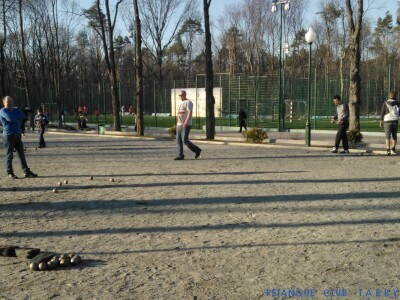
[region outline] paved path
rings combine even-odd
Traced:
[[[357,288],[399,288],[400,276],[400,216],[399,157],[365,156],[342,156],[296,149],[267,149],[241,146],[203,145],[203,158],[195,161],[188,152],[186,161],[174,162],[174,143],[170,141],[47,134],[48,148],[35,151],[32,143],[37,136],[27,136],[27,156],[32,169],[40,174],[41,178],[14,180],[0,178],[0,244],[28,245],[48,250],[81,253],[86,262],[80,268],[47,272],[29,272],[25,263],[0,257],[0,298],[11,299],[49,299],[274,299],[262,295],[266,288],[313,288],[317,290],[317,299],[326,299],[321,295],[324,288],[345,288],[351,295],[346,299],[356,299]],[[57,194],[50,192],[56,183],[67,178],[70,182]],[[18,164],[14,168],[21,175]],[[13,185],[18,191],[9,191]]]

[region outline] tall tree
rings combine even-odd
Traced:
[[[150,50],[157,67],[157,71],[159,96],[160,100],[163,97],[162,94],[164,78],[163,68],[164,64],[164,59],[167,50],[174,40],[182,23],[187,15],[191,12],[193,4],[193,0],[165,0],[161,1],[157,0],[143,0],[141,6],[141,11],[143,22],[143,31],[144,35],[143,42],[148,49]],[[153,109],[157,110],[157,106]]]
[[[25,105],[30,106],[30,90],[29,81],[28,68],[28,64],[26,52],[26,48],[25,35],[24,29],[23,12],[23,5],[22,0],[18,0],[18,12],[19,18],[20,40],[21,38],[20,45],[20,49],[22,57],[23,78],[25,95]]]
[[[213,94],[213,71],[212,50],[212,46],[209,15],[209,10],[212,0],[203,0],[204,14],[205,41],[205,49],[206,71],[206,138],[212,140],[214,139],[215,135],[215,119],[214,108],[215,100]]]
[[[349,29],[349,49],[350,71],[349,101],[350,123],[350,131],[360,131],[360,117],[361,95],[360,61],[361,59],[361,34],[364,11],[363,5],[364,0],[357,0],[357,11],[355,15],[352,2],[351,0],[346,0],[346,10]]]
[[[5,47],[7,39],[7,12],[10,6],[6,4],[7,0],[2,0],[1,3],[2,15],[1,13],[2,21],[2,34],[0,42],[0,81],[1,95],[2,97],[8,94],[8,86],[6,86],[7,67],[5,53]]]
[[[116,21],[118,13],[118,9],[123,0],[118,0],[115,6],[113,18],[111,15],[110,5],[109,0],[104,0],[105,6],[105,15],[103,12],[100,0],[96,0],[95,4],[89,9],[83,12],[90,21],[90,26],[100,35],[103,46],[103,50],[108,72],[109,79],[111,83],[111,91],[113,114],[113,129],[117,131],[121,131],[120,108],[119,95],[118,80],[116,68],[117,68],[115,59],[114,38],[114,33]]]
[[[135,50],[136,72],[135,76],[136,80],[136,100],[137,98],[136,104],[137,108],[136,109],[136,119],[137,135],[142,136],[144,135],[143,105],[143,68],[142,45],[141,23],[138,5],[138,0],[133,0],[134,11],[135,19]]]

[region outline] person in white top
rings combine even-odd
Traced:
[[[399,108],[400,104],[397,100],[397,93],[393,90],[389,95],[389,99],[383,102],[382,106],[381,113],[380,127],[384,128],[386,139],[386,143],[387,155],[397,155],[396,149],[399,114]],[[391,137],[393,141],[391,148]]]
[[[179,106],[177,113],[176,137],[177,151],[177,156],[175,160],[184,160],[183,145],[184,143],[191,151],[195,153],[195,159],[199,158],[202,150],[197,146],[192,143],[189,139],[189,135],[192,123],[193,102],[186,98],[186,91],[182,90],[179,95],[182,101]]]

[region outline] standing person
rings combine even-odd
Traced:
[[[244,109],[240,109],[239,114],[239,128],[240,126],[239,133],[243,132],[242,131],[242,127],[244,127],[245,131],[247,131],[247,126],[246,122],[247,116],[246,111],[245,113]]]
[[[336,113],[332,120],[332,123],[336,123],[338,125],[338,129],[335,142],[335,145],[331,151],[333,153],[338,153],[339,145],[342,140],[344,150],[339,153],[344,154],[349,154],[349,148],[347,134],[347,130],[349,126],[349,109],[347,104],[342,102],[342,101],[339,95],[333,97],[333,102],[336,106]]]
[[[133,119],[134,129],[135,133],[137,131],[136,116],[136,111],[137,110],[133,109],[132,105],[129,105],[128,109],[128,113],[131,115]]]
[[[15,179],[18,178],[14,173],[12,165],[13,155],[13,149],[16,149],[21,162],[21,165],[25,175],[25,177],[37,177],[38,175],[32,172],[29,168],[27,164],[24,152],[24,149],[21,137],[21,134],[24,134],[22,123],[25,118],[25,114],[17,108],[13,108],[13,99],[9,96],[5,96],[3,99],[3,106],[5,107],[0,110],[0,121],[3,127],[3,137],[4,145],[6,149],[6,165],[8,177]]]
[[[77,117],[78,125],[78,129],[82,130],[82,122],[81,118],[83,114],[83,110],[81,106],[79,105],[77,109]]]
[[[63,127],[65,124],[65,116],[66,110],[64,106],[62,106],[61,113],[61,121]]]
[[[35,129],[35,127],[33,119],[34,119],[33,115],[33,111],[30,107],[26,106],[25,107],[22,111],[25,115],[25,120],[22,122],[25,122],[29,120],[29,128],[30,126],[32,133]]]
[[[186,98],[186,91],[182,90],[179,95],[182,101],[179,107],[177,115],[176,135],[177,151],[178,156],[174,160],[184,160],[183,147],[183,143],[193,152],[195,153],[195,159],[199,158],[202,150],[191,142],[189,141],[189,135],[192,123],[193,102]]]
[[[384,128],[386,139],[386,143],[387,155],[397,155],[396,149],[397,139],[398,124],[399,116],[399,103],[396,98],[397,98],[397,93],[393,91],[389,93],[389,99],[385,101],[382,106],[381,113],[380,127]],[[393,141],[393,147],[391,147],[391,137]]]
[[[44,139],[44,135],[45,129],[48,124],[48,119],[46,115],[44,114],[42,109],[40,107],[37,111],[37,113],[35,116],[35,123],[39,131],[40,136],[39,141],[39,148],[43,148],[46,147],[46,144]]]

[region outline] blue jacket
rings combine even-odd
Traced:
[[[4,136],[16,134],[21,134],[23,131],[23,125],[26,118],[25,114],[20,110],[18,108],[14,108],[10,109],[2,108],[0,111],[0,122],[2,123],[3,129],[3,134]]]

